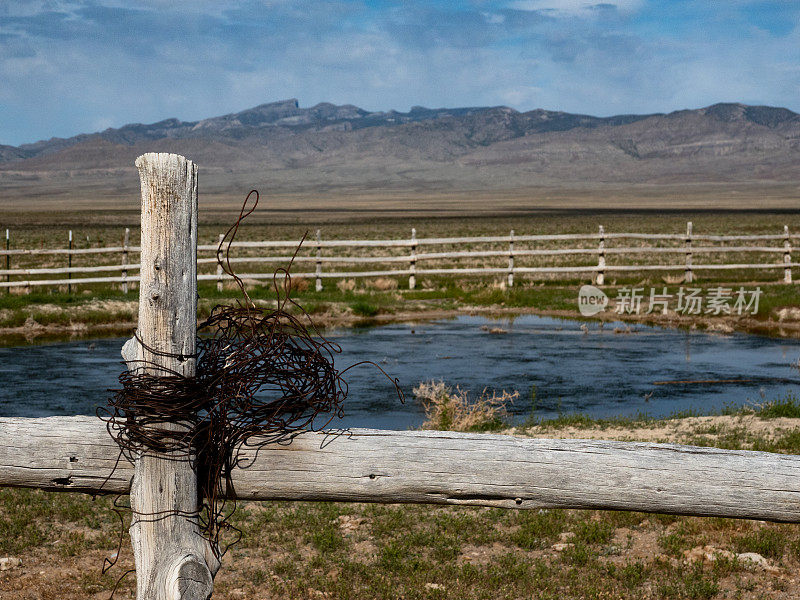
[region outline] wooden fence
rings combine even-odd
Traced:
[[[800,522],[800,457],[751,451],[724,450],[667,444],[582,440],[522,439],[503,435],[353,429],[302,433],[290,443],[241,448],[238,464],[250,463],[231,474],[238,498],[255,500],[311,500],[496,506],[509,509],[580,508],[647,511],[680,514]],[[138,600],[208,600],[213,592],[213,577],[221,565],[199,532],[197,478],[189,458],[146,452],[136,456],[133,466],[122,460],[115,470],[119,450],[100,420],[92,417],[0,418],[0,485],[69,491],[130,493],[134,513],[130,530],[137,571]],[[195,355],[197,167],[176,155],[148,154],[136,160],[142,180],[142,256],[138,335],[123,346],[123,355],[131,367],[194,374]]]
[[[662,271],[683,273],[683,282],[693,283],[697,271],[708,271],[756,269],[782,271],[779,281],[792,283],[792,268],[800,265],[792,260],[792,242],[800,238],[800,234],[790,234],[788,226],[783,226],[783,233],[754,235],[721,235],[693,234],[692,223],[688,222],[685,234],[611,233],[601,226],[596,234],[515,235],[513,230],[505,236],[417,238],[415,228],[408,239],[356,240],[323,240],[320,232],[303,246],[311,254],[295,256],[293,277],[314,279],[317,292],[323,290],[323,279],[367,277],[407,277],[409,289],[415,289],[417,277],[422,275],[497,276],[504,278],[508,286],[513,286],[515,276],[550,274],[589,276],[599,285],[604,285],[607,273]],[[126,228],[121,246],[90,248],[72,248],[72,231],[69,232],[70,247],[51,249],[11,249],[6,229],[6,250],[0,250],[6,261],[6,269],[0,269],[1,288],[44,286],[68,286],[68,291],[80,284],[119,284],[125,293],[131,284],[139,282],[140,265],[130,260],[131,255],[138,255],[141,247],[128,245],[130,231]],[[231,264],[272,265],[271,269],[240,272],[240,278],[252,280],[270,280],[275,276],[273,268],[287,264],[298,244],[296,240],[234,242],[231,248],[253,252],[275,250],[280,252],[257,256],[232,256]],[[56,268],[10,268],[12,257],[63,255],[68,266]],[[592,264],[529,266],[515,265],[515,260],[526,257],[594,257]],[[408,254],[388,256],[325,255],[325,250],[350,250],[357,249],[408,249]],[[609,257],[628,257],[676,254],[682,260],[659,264],[624,263],[617,260],[606,262]],[[426,263],[463,260],[465,259],[503,259],[503,265],[474,267],[445,266],[425,267]],[[119,264],[72,266],[73,255],[120,255]],[[207,256],[198,258],[197,265],[218,265],[217,255],[218,243],[197,246],[198,252]],[[198,281],[216,281],[219,290],[228,277],[218,266],[215,273],[199,272]],[[366,270],[325,270],[324,265],[376,265],[384,268]],[[732,255],[762,255],[762,262],[732,261]],[[569,242],[583,242],[580,247],[545,248],[536,246]],[[421,252],[420,248],[433,249],[448,245],[454,250]],[[458,250],[460,246],[470,248],[477,246],[494,246],[494,249]],[[651,244],[667,243],[672,245],[630,245],[631,240]],[[763,262],[764,254],[778,257],[774,262]],[[697,256],[723,258],[719,260],[697,261]],[[67,275],[66,279],[39,278],[48,275]],[[607,246],[608,241],[624,241],[624,246]],[[314,271],[302,268],[314,264]],[[72,275],[91,275],[76,278]]]

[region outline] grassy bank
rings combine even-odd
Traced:
[[[244,532],[240,543],[230,549],[216,582],[215,599],[265,598],[386,598],[433,599],[556,598],[636,599],[795,598],[800,592],[796,576],[800,563],[800,529],[795,525],[713,518],[694,518],[627,512],[557,510],[511,511],[490,508],[406,506],[326,503],[242,502],[232,522]],[[119,567],[102,576],[102,559],[115,551],[119,526],[110,498],[91,499],[82,495],[5,489],[0,490],[0,555],[19,557],[22,565],[0,573],[0,597],[6,599],[51,598],[107,598],[118,576],[133,566],[126,540]],[[579,436],[693,442],[728,448],[751,448],[796,454],[800,449],[800,403],[792,398],[725,415],[668,419],[594,420],[576,415],[547,420],[534,420],[515,433],[545,437]],[[117,598],[134,597],[131,575],[121,583]],[[755,552],[765,560],[754,562],[743,555]],[[481,417],[468,422],[469,428],[481,427]],[[502,419],[497,413],[482,413],[491,420]]]
[[[337,326],[447,317],[457,314],[483,314],[489,316],[511,316],[515,314],[540,314],[572,319],[587,320],[578,312],[577,297],[581,281],[541,284],[520,281],[512,288],[474,280],[442,280],[424,283],[425,287],[411,291],[398,289],[393,281],[384,278],[376,280],[346,280],[317,292],[304,280],[297,281],[291,295],[321,326]],[[98,291],[85,295],[71,295],[61,292],[20,295],[0,295],[0,338],[8,344],[35,338],[103,335],[107,333],[128,334],[135,326],[138,308],[138,292],[132,291],[126,295],[113,291]],[[678,327],[707,329],[721,332],[740,331],[795,337],[800,335],[800,310],[794,285],[751,283],[745,288],[752,291],[757,284],[763,292],[757,314],[728,315],[661,313],[618,314],[613,305],[622,285],[609,285],[604,288],[611,299],[611,306],[591,320],[622,321]],[[241,297],[237,290],[227,289],[219,293],[213,285],[201,285],[198,318],[205,319],[216,304],[236,302]],[[250,286],[249,293],[255,301],[265,306],[275,305],[275,290],[265,286]],[[705,296],[712,285],[698,284]],[[635,283],[640,286],[657,285],[643,280]],[[670,285],[667,292],[677,293],[678,285]]]

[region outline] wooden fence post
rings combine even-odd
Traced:
[[[142,345],[134,338],[124,345],[123,354],[130,368],[158,375],[172,373],[194,377],[197,304],[197,166],[182,156],[162,153],[148,153],[135,160],[140,176],[142,193],[140,287],[138,334]],[[147,452],[136,456],[130,499],[133,515],[130,530],[136,565],[138,600],[207,600],[213,591],[213,575],[219,566],[207,541],[202,537],[198,521],[199,507],[197,478],[188,457]],[[165,424],[158,427],[179,427],[181,425]]]
[[[219,234],[217,256],[217,265],[216,269],[217,281],[216,287],[218,292],[223,292],[223,279],[222,258],[221,253],[222,245],[225,235],[223,234]]]
[[[5,235],[5,243],[6,251],[10,251],[10,233],[8,228],[6,228]],[[10,254],[7,253],[5,259],[6,270],[9,271],[10,269]],[[6,274],[6,282],[10,282],[10,274]],[[10,286],[6,288],[6,293],[10,294],[11,287]]]
[[[416,283],[416,247],[417,249],[416,240],[416,229],[412,227],[411,234],[411,242],[410,265],[409,285],[409,289],[411,290],[415,289]]]
[[[687,222],[687,227],[685,245],[686,249],[685,260],[685,277],[684,279],[685,283],[693,283],[692,260],[692,221]]]
[[[513,287],[514,279],[514,235],[515,233],[513,229],[510,231],[509,252],[508,270],[508,274],[507,283],[509,288]]]
[[[784,269],[784,283],[792,283],[791,262],[791,244],[789,234],[788,225],[784,225],[784,255],[783,257],[785,266]]]
[[[315,273],[316,277],[315,282],[315,288],[316,292],[320,292],[323,288],[321,274],[322,267],[321,256],[321,232],[318,228],[316,231],[316,264]]]
[[[129,258],[128,257],[128,251],[130,231],[130,228],[125,228],[123,239],[122,252],[122,263],[123,267],[127,267]],[[123,282],[122,283],[122,290],[124,294],[127,294],[129,290],[127,278],[128,274],[127,268],[123,268],[122,273]]]
[[[604,285],[605,256],[605,248],[604,227],[600,224],[599,230],[598,259],[598,263],[596,279],[596,284],[599,286]]]
[[[68,264],[67,279],[70,280],[72,279],[71,266],[72,268],[72,260],[73,238],[73,231],[69,229],[68,240],[68,247],[69,251],[68,256]],[[71,294],[71,283],[68,283],[68,294]]]

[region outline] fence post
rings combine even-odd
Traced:
[[[316,277],[315,282],[315,288],[316,292],[320,292],[323,288],[321,274],[322,267],[321,256],[321,232],[318,228],[316,231],[316,262],[315,273]]]
[[[223,270],[222,266],[221,253],[222,243],[224,239],[225,235],[223,234],[219,234],[217,254],[216,256],[217,260],[216,272],[217,278],[217,282],[216,287],[218,292],[223,292]]]
[[[784,283],[792,283],[791,262],[791,246],[789,234],[788,225],[784,225],[784,255],[783,257],[785,266],[784,269]]]
[[[412,227],[411,234],[411,242],[410,265],[409,285],[409,289],[411,290],[415,289],[416,283],[416,247],[416,229]]]
[[[8,228],[6,228],[5,235],[5,243],[6,251],[10,251],[10,233]],[[5,260],[6,270],[10,270],[10,254],[6,254]],[[10,282],[10,274],[6,274],[6,282]],[[6,288],[6,293],[10,295],[10,286]]]
[[[513,287],[514,279],[514,253],[514,237],[515,233],[513,229],[510,231],[509,252],[508,270],[508,274],[507,283],[509,288]]]
[[[596,284],[599,286],[604,285],[605,256],[605,247],[604,228],[601,224],[599,228],[598,261],[596,280]]]
[[[123,267],[127,267],[128,263],[128,251],[130,230],[129,228],[125,228],[123,239],[122,252],[122,263]],[[123,294],[127,294],[129,290],[127,278],[128,274],[127,268],[123,268],[122,273],[123,282],[122,283],[122,288]]]
[[[136,159],[141,181],[142,206],[138,336],[142,345],[134,338],[124,345],[123,354],[130,368],[158,375],[177,373],[189,377],[195,376],[197,285],[197,167],[182,156],[162,153],[148,153]],[[213,575],[219,567],[200,531],[198,520],[199,507],[197,478],[188,457],[148,452],[136,455],[130,497],[133,514],[130,532],[135,557],[138,600],[203,600],[210,597],[213,589]],[[176,424],[165,423],[157,427],[182,427]]]
[[[69,251],[68,256],[68,266],[67,279],[71,281],[72,275],[71,271],[72,263],[73,235],[73,231],[69,229],[68,240],[68,247]],[[71,283],[68,283],[68,294],[71,294]]]
[[[685,243],[686,251],[686,258],[685,277],[684,279],[685,283],[693,283],[692,260],[692,223],[690,220],[687,224],[686,239]]]

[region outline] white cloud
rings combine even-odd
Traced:
[[[509,8],[528,11],[539,11],[560,16],[588,16],[595,13],[599,7],[612,7],[621,12],[630,13],[639,10],[643,4],[643,0],[558,0],[518,0],[510,3]]]
[[[505,22],[505,16],[501,14],[492,13],[484,12],[480,14],[482,14],[487,23],[494,24],[501,24]]]

